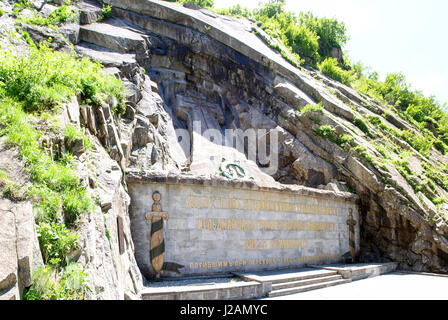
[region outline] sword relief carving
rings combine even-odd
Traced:
[[[353,264],[355,261],[355,252],[356,248],[355,241],[355,232],[354,228],[357,223],[356,222],[353,217],[353,209],[350,208],[349,211],[349,221],[348,219],[347,224],[349,227],[349,238],[350,250],[352,261]]]
[[[165,247],[163,231],[163,224],[168,218],[168,212],[162,212],[161,198],[161,194],[157,191],[153,193],[152,198],[154,202],[152,206],[152,211],[146,214],[146,220],[151,221],[151,230],[150,253],[150,258],[152,266],[156,275],[156,279],[160,279],[160,273],[164,265]]]

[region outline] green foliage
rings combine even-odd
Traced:
[[[86,272],[76,263],[70,263],[63,272],[61,272],[49,265],[38,269],[33,272],[33,285],[24,294],[24,300],[85,300],[85,295],[90,289],[87,284],[88,280]]]
[[[309,104],[300,109],[301,114],[305,115],[310,112],[314,112],[323,113],[324,109],[322,105],[322,102],[320,102],[316,104]]]
[[[339,68],[338,61],[334,58],[326,58],[325,60],[318,65],[319,70],[331,78],[344,84],[350,86],[351,82],[351,72],[344,70],[340,67]]]
[[[423,155],[428,156],[429,154],[429,150],[432,148],[434,141],[433,139],[428,139],[428,137],[420,136],[412,132],[407,130],[403,130],[401,134],[401,138],[403,139],[411,145],[414,149],[418,151]]]
[[[105,5],[103,4],[102,12],[102,16],[105,18],[111,18],[112,16],[112,8],[114,8],[110,5]]]
[[[43,151],[38,142],[42,133],[32,128],[28,120],[28,116],[22,109],[21,104],[8,99],[0,101],[0,124],[3,128],[0,133],[6,136],[8,143],[18,146],[22,157],[24,158],[33,180],[33,185],[29,192],[36,202],[36,208],[40,211],[39,218],[43,221],[54,221],[59,211],[63,209],[65,214],[68,218],[67,222],[70,224],[74,223],[79,215],[87,211],[90,205],[91,201],[84,188],[81,184],[75,170],[73,168],[62,161],[56,161]]]
[[[386,171],[388,171],[388,169],[384,162],[384,161],[381,160],[379,161],[373,156],[369,153],[367,151],[366,147],[362,146],[358,146],[352,149],[356,152],[364,159],[375,168],[380,168]]]
[[[4,187],[2,192],[2,196],[9,199],[13,201],[22,201],[26,199],[27,198],[27,194],[26,190],[25,190],[17,184],[13,182],[9,181],[8,180],[6,184]]]
[[[36,12],[35,12],[34,16],[25,18],[19,17],[15,22],[21,22],[27,24],[37,25],[51,27],[56,30],[59,25],[68,22],[73,22],[78,17],[79,13],[71,7],[67,5],[64,5],[59,7],[54,11],[47,17],[45,18],[41,16]]]
[[[287,43],[289,47],[293,48],[293,51],[297,52],[301,56],[310,58],[316,61],[320,58],[318,52],[319,47],[318,40],[319,38],[314,32],[302,25],[298,26],[294,24],[290,24],[285,31],[285,35],[288,39]]]
[[[368,126],[364,120],[364,119],[359,117],[355,117],[353,121],[353,124],[366,134],[369,136],[371,136],[372,135]]]
[[[336,143],[342,148],[347,151],[351,149],[353,147],[355,147],[355,140],[353,136],[346,134],[345,134],[338,137]]]
[[[93,146],[92,145],[88,138],[74,127],[70,125],[69,125],[64,128],[65,132],[65,138],[66,140],[75,141],[81,139],[83,140],[85,148],[88,150],[92,149]]]
[[[222,15],[232,16],[239,17],[243,17],[250,18],[252,14],[252,11],[244,7],[243,7],[239,4],[236,5],[232,7],[228,8],[226,8],[214,9],[215,12]]]
[[[398,137],[405,140],[418,151],[427,156],[433,145],[443,153],[448,151],[446,147],[448,143],[448,113],[445,106],[436,101],[434,97],[425,97],[420,91],[412,91],[403,74],[399,73],[392,73],[387,75],[385,81],[379,81],[377,76],[370,76],[360,75],[354,83],[354,88],[361,92],[370,96],[385,104],[392,106],[392,110],[403,119],[419,128],[424,137],[421,137],[410,132],[399,133],[396,129],[387,129],[383,123],[382,129],[386,130]]]
[[[17,16],[23,9],[28,8],[33,8],[34,6],[33,2],[30,0],[18,0],[14,3],[13,14],[15,16]]]
[[[203,8],[209,8],[213,7],[214,3],[214,0],[167,0],[165,1],[172,2],[176,2],[184,4],[186,3],[190,3],[195,4]]]
[[[291,12],[285,10],[285,0],[269,0],[264,3],[260,3],[258,7],[252,10],[247,9],[238,5],[228,9],[221,9],[215,10],[216,13],[236,16],[245,17],[253,21],[269,35],[281,43],[289,52],[289,55],[281,51],[279,47],[271,46],[279,51],[287,61],[296,66],[304,63],[301,58],[307,58],[307,63],[314,65],[321,61],[321,57],[325,58],[330,56],[332,47],[342,48],[347,40],[345,25],[335,19],[319,18],[310,13],[302,13],[298,16]],[[290,58],[294,55],[294,59]]]
[[[69,262],[68,254],[72,251],[78,248],[78,235],[68,230],[64,224],[52,223],[51,224],[45,223],[41,223],[38,227],[38,238],[43,257],[45,263],[58,268],[64,267],[68,265],[70,261]]]
[[[66,190],[63,194],[63,198],[62,207],[64,212],[66,216],[65,217],[68,224],[71,225],[76,222],[80,214],[90,211],[92,208],[92,202],[87,193],[85,189],[81,189],[74,192],[71,190]]]
[[[320,52],[322,56],[326,56],[325,51],[331,49],[332,47],[341,48],[345,45],[348,39],[346,32],[346,28],[344,23],[336,20],[323,17],[324,18],[319,18],[315,16],[310,12],[306,13],[300,13],[298,20],[298,24],[304,26],[318,35],[324,46],[320,48]]]
[[[316,134],[317,135],[327,139],[333,142],[336,142],[337,138],[336,135],[336,131],[334,127],[326,125],[323,125],[318,128],[317,128],[315,132]]]
[[[44,44],[38,49],[33,47],[29,56],[14,56],[4,51],[0,52],[0,82],[1,86],[0,97],[10,97],[19,102],[23,102],[24,110],[28,112],[35,111],[53,110],[62,103],[68,101],[75,95],[79,95],[85,104],[97,105],[110,100],[117,101],[117,106],[114,111],[118,113],[123,113],[125,109],[124,104],[124,88],[120,80],[101,72],[102,67],[99,63],[93,62],[87,58],[80,59],[62,52],[54,52]]]

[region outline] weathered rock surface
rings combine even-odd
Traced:
[[[379,104],[349,88],[330,79],[315,71],[300,70],[291,66],[252,32],[254,27],[248,21],[219,16],[202,9],[190,8],[167,2],[106,0],[105,2],[114,6],[113,15],[140,30],[146,30],[151,57],[150,68],[145,67],[153,81],[157,83],[164,110],[158,127],[172,128],[163,132],[159,141],[171,141],[163,159],[176,167],[193,173],[214,175],[218,164],[212,161],[222,152],[237,160],[238,156],[218,144],[201,140],[201,135],[194,132],[193,124],[197,120],[203,130],[215,129],[222,133],[226,128],[241,129],[279,129],[279,170],[271,177],[280,182],[332,189],[340,188],[333,182],[343,181],[344,185],[360,195],[363,220],[362,225],[362,260],[397,260],[402,268],[447,272],[447,234],[427,219],[429,204],[424,207],[407,183],[393,167],[387,172],[377,168],[352,152],[348,152],[324,138],[315,135],[315,131],[321,124],[334,126],[339,135],[346,134],[353,136],[357,145],[364,146],[370,153],[377,154],[366,135],[352,124],[357,114],[382,115],[385,109]],[[134,167],[144,159],[141,152],[150,153],[152,138],[133,145],[129,166]],[[184,150],[167,134],[175,129],[184,129],[190,133],[191,149]],[[302,115],[299,110],[304,105],[321,102],[325,110],[319,115],[319,125],[312,121],[312,115]],[[409,259],[403,256],[423,239],[433,244]],[[394,115],[389,115],[385,120],[392,127],[412,130],[409,125]],[[140,129],[145,127],[159,137],[161,131],[138,119]],[[396,182],[399,191],[386,185],[381,179],[385,176]],[[332,53],[337,59],[341,55],[336,48]],[[255,174],[261,181],[264,174]],[[240,158],[247,167],[252,166]],[[371,226],[371,220],[378,222]],[[146,142],[148,147],[141,147]]]
[[[96,1],[78,3],[81,24],[65,25],[60,30],[75,47],[75,53],[103,62],[106,72],[122,79],[126,89],[126,113],[120,117],[111,112],[113,103],[95,108],[78,104],[76,98],[66,106],[62,120],[84,131],[95,147],[89,153],[79,145],[69,142],[65,147],[76,151],[80,178],[97,198],[95,209],[80,220],[78,228],[83,249],[78,260],[87,269],[92,290],[90,299],[139,299],[143,280],[135,260],[129,217],[129,206],[132,201],[126,191],[125,173],[129,171],[131,180],[136,172],[156,172],[175,178],[186,173],[203,182],[220,176],[219,166],[223,159],[239,162],[260,185],[287,185],[321,189],[330,194],[350,190],[359,195],[361,219],[361,261],[397,261],[400,268],[419,271],[448,272],[448,228],[445,221],[434,216],[437,212],[430,201],[418,195],[394,167],[390,166],[385,170],[376,167],[353,151],[347,151],[336,144],[315,134],[320,125],[331,125],[338,134],[353,136],[355,145],[364,147],[369,154],[379,155],[368,136],[353,124],[355,117],[361,115],[384,115],[385,107],[352,89],[334,81],[314,70],[297,69],[266,45],[265,41],[252,31],[258,28],[246,20],[219,16],[203,9],[166,2],[147,0],[104,0],[113,6],[113,18],[98,22],[102,6]],[[0,296],[8,298],[20,298],[20,289],[29,285],[30,255],[33,239],[24,237],[21,246],[16,246],[19,236],[15,228],[4,228],[0,234],[0,256],[8,261],[0,264]],[[273,130],[278,133],[278,149],[274,155],[278,160],[278,170],[270,173],[260,159],[247,159],[246,155],[252,146],[240,140],[241,148],[225,145],[218,140],[204,139],[204,132],[213,133],[215,139],[227,129],[248,130],[267,130],[267,140],[274,139]],[[0,216],[0,226],[19,222],[25,230],[31,228],[30,221],[24,218],[28,204],[19,207],[6,201],[0,203],[5,214]],[[60,34],[42,27],[22,25],[35,42],[52,37],[54,49],[70,51],[68,43]],[[417,131],[395,114],[388,114],[383,120],[389,127]],[[323,107],[323,112],[300,113],[301,107],[320,102]],[[12,17],[0,17],[5,29],[15,26]],[[16,53],[26,52],[23,42],[16,42]],[[411,145],[397,139],[396,143],[409,151]],[[43,15],[53,10],[43,3]],[[447,162],[442,155],[435,153],[434,158]],[[336,49],[331,54],[339,59],[341,53]],[[447,208],[443,206],[438,211],[447,214]],[[446,192],[438,188],[440,193],[448,196]],[[423,169],[413,165],[416,171]],[[7,4],[0,2],[9,11]]]
[[[43,265],[43,263],[36,232],[33,210],[31,203],[27,201],[15,202],[1,197],[0,203],[0,300],[17,300],[21,299],[24,289],[32,285],[32,272],[38,267]],[[28,179],[23,162],[19,160],[17,151],[5,147],[4,139],[0,140],[0,168],[6,175],[11,183],[14,183],[19,186],[24,186]],[[1,190],[5,187],[2,182]]]

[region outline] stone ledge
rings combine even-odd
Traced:
[[[205,285],[191,286],[167,287],[151,288],[147,288],[142,291],[142,299],[145,300],[217,300],[240,299],[247,299],[263,297],[271,290],[259,282],[240,282],[242,283]]]
[[[158,172],[141,171],[129,169],[126,172],[126,182],[131,184],[136,183],[142,184],[159,183],[163,183],[171,185],[181,184],[188,185],[193,185],[213,187],[220,187],[237,189],[261,191],[293,193],[297,195],[336,200],[355,203],[359,203],[359,197],[355,194],[344,192],[339,192],[316,189],[295,185],[284,185],[277,183],[274,185],[263,185],[251,180],[229,180],[225,178],[217,176],[199,176],[184,174],[180,175],[174,174],[166,174]]]
[[[338,272],[344,279],[350,279],[353,281],[369,278],[375,277],[384,274],[389,273],[397,269],[398,263],[394,262],[389,263],[367,264],[341,265],[335,265],[321,266],[315,265],[310,267],[321,269],[329,270]]]

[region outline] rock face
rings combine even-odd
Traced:
[[[213,128],[222,133],[226,129],[277,129],[279,145],[279,170],[272,174],[262,173],[258,162],[254,174],[256,178],[269,184],[273,180],[283,183],[325,188],[334,190],[335,186],[352,189],[361,197],[362,257],[363,261],[398,261],[402,269],[425,270],[447,272],[447,244],[446,223],[440,220],[436,224],[427,219],[431,214],[393,166],[386,171],[376,167],[352,151],[347,151],[327,139],[317,136],[314,131],[321,125],[333,126],[339,135],[347,134],[354,137],[354,143],[365,148],[374,155],[378,154],[367,136],[352,123],[355,117],[362,115],[382,115],[385,108],[369,98],[314,71],[300,70],[291,66],[251,31],[256,28],[247,21],[219,16],[202,9],[195,10],[167,2],[129,0],[125,1],[106,0],[114,7],[113,14],[127,29],[145,35],[150,57],[143,62],[135,51],[136,60],[147,72],[145,83],[148,91],[129,113],[137,125],[127,167],[172,172],[187,171],[193,174],[215,175],[221,152],[236,160],[242,160],[235,151],[230,152],[218,144],[202,140],[193,123],[200,123],[202,131]],[[173,135],[176,129],[184,129],[190,134],[191,148],[185,151]],[[320,113],[301,114],[300,107],[321,102],[324,110]],[[411,129],[408,124],[392,114],[385,120],[391,127]],[[160,159],[154,164],[151,154],[155,146]],[[157,124],[151,121],[146,110],[151,114],[159,113]],[[390,179],[399,187],[395,188],[385,183],[383,177]],[[94,43],[114,50],[105,43]],[[251,163],[243,160],[244,165],[252,168]],[[152,82],[157,82],[157,90],[153,90]]]
[[[77,150],[78,170],[81,179],[98,200],[94,210],[79,221],[78,231],[83,248],[78,260],[87,270],[92,290],[90,299],[139,299],[144,280],[135,260],[128,208],[132,202],[127,192],[124,174],[128,171],[158,172],[175,176],[186,172],[193,176],[217,176],[223,158],[229,161],[238,161],[260,185],[287,184],[336,191],[352,190],[360,197],[361,261],[397,261],[400,268],[421,271],[448,272],[448,228],[446,222],[438,218],[435,206],[423,196],[418,196],[407,182],[394,167],[378,168],[357,153],[316,134],[316,130],[323,125],[332,126],[338,135],[351,135],[354,144],[363,147],[367,153],[380,156],[369,137],[354,124],[353,120],[360,115],[382,116],[385,112],[385,107],[314,70],[297,69],[272,50],[257,35],[257,27],[245,20],[219,16],[203,9],[185,7],[174,3],[148,0],[104,0],[113,7],[112,18],[98,22],[102,12],[99,2],[78,2],[76,6],[80,12],[80,24],[62,27],[65,39],[51,34],[51,30],[35,26],[22,26],[35,41],[53,36],[55,49],[71,50],[67,40],[73,43],[76,54],[103,62],[105,72],[120,78],[127,89],[125,114],[119,118],[111,112],[114,102],[95,108],[78,104],[76,99],[67,105],[62,121],[83,130],[94,146],[88,157],[81,146],[71,142],[66,147]],[[39,258],[32,255],[35,242],[28,213],[29,204],[17,204],[1,199],[0,226],[8,225],[0,231],[0,297],[20,298],[20,288],[29,286],[29,269]],[[250,131],[265,130],[267,144],[277,140],[278,146],[270,160],[277,159],[276,170],[269,171],[260,159],[247,159],[246,155],[253,146],[242,140],[239,148],[215,139],[204,139],[204,132],[213,133],[216,139],[228,129]],[[411,126],[394,114],[390,114],[384,119],[390,127],[413,130]],[[322,111],[301,112],[302,107],[321,102]],[[10,227],[19,224],[30,231],[23,240],[17,228]],[[0,17],[9,27],[15,25],[12,17]],[[404,141],[395,141],[407,149],[413,149]],[[338,58],[341,53],[334,49],[333,55]],[[442,162],[447,159],[438,154]]]
[[[43,265],[43,263],[36,232],[33,210],[31,203],[27,201],[12,201],[1,197],[0,202],[0,300],[17,300],[21,299],[24,289],[32,285],[32,272],[37,268]],[[25,185],[28,179],[23,162],[19,159],[17,150],[11,149],[6,149],[3,137],[0,141],[0,169],[12,180],[10,181],[20,186]]]

